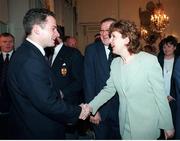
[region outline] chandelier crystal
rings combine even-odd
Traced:
[[[166,29],[169,24],[169,17],[166,15],[162,5],[160,2],[160,0],[158,4],[157,2],[157,6],[154,10],[152,15],[151,16],[151,20],[150,18],[151,22],[151,25],[154,31],[161,33],[162,32]]]

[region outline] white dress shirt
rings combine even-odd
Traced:
[[[52,61],[51,65],[52,65],[58,53],[62,47],[63,45],[62,41],[60,44],[59,44],[55,47],[52,59]]]

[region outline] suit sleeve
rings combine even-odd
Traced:
[[[78,119],[81,109],[79,106],[75,106],[67,105],[64,101],[59,98],[58,97],[59,93],[58,92],[54,86],[53,81],[51,76],[51,72],[47,65],[45,61],[38,61],[37,58],[33,58],[35,59],[29,59],[22,67],[21,72],[19,72],[19,83],[23,89],[22,89],[24,94],[26,94],[25,97],[27,100],[28,104],[33,106],[33,108],[52,119],[53,119],[60,122],[76,122]]]
[[[168,130],[173,129],[172,118],[172,117],[169,105],[167,98],[164,93],[165,93],[164,88],[163,78],[162,74],[162,70],[158,62],[156,57],[153,57],[151,61],[147,64],[149,64],[148,72],[148,77],[151,87],[153,91],[153,92],[156,102],[159,112],[159,127],[160,129],[164,129]]]
[[[94,52],[95,53],[92,49],[92,46],[88,46],[85,51],[84,62],[84,87],[85,101],[88,102],[93,99],[96,95],[96,85],[95,70],[95,56]]]

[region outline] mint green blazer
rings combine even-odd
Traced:
[[[163,81],[162,70],[157,60],[157,57],[153,55],[143,52],[139,52],[141,53],[136,54],[129,64],[123,64],[123,60],[119,57],[113,60],[111,66],[111,70],[110,77],[105,84],[107,84],[93,100],[89,103],[93,110],[94,115],[100,107],[110,99],[114,96],[116,91],[118,92],[120,104],[119,107],[119,115],[120,133],[123,139],[142,139],[144,140],[149,139],[149,140],[158,138],[160,134],[160,129],[168,130],[173,129],[172,117],[170,109],[167,98],[164,93],[164,85]]]

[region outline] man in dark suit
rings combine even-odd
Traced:
[[[59,88],[57,87],[55,82],[55,78],[48,63],[45,58],[45,53],[44,48],[48,46],[54,46],[55,40],[59,35],[57,31],[57,26],[54,13],[46,9],[40,9],[36,8],[34,9],[30,9],[25,15],[23,21],[24,28],[27,36],[25,40],[17,50],[14,54],[9,65],[7,82],[10,94],[12,101],[12,105],[10,110],[9,123],[10,138],[13,139],[65,139],[64,125],[68,122],[69,123],[73,123],[83,116],[82,113],[86,113],[85,109],[78,106],[73,106],[65,103],[61,97]]]
[[[82,102],[83,98],[82,91],[82,85],[83,77],[82,79],[83,69],[83,57],[78,49],[69,47],[64,45],[62,41],[62,37],[61,32],[59,32],[61,38],[58,38],[57,39],[58,44],[55,46],[54,51],[52,58],[51,66],[52,70],[55,75],[56,79],[56,84],[61,91],[63,93],[61,93],[64,100],[65,101],[70,104],[74,105],[78,105]],[[78,139],[77,128],[77,126],[70,123],[68,123],[68,125],[66,127],[67,130],[65,131],[67,132],[69,136],[66,137],[69,139]]]
[[[9,113],[9,109],[11,102],[7,86],[6,81],[7,71],[9,63],[9,61],[14,51],[14,36],[12,34],[8,33],[1,33],[0,36],[0,46],[1,50],[0,57],[0,139],[7,139],[7,122]]]
[[[110,65],[112,60],[112,56],[108,56],[111,55],[109,48],[108,50],[110,43],[109,32],[109,28],[111,24],[115,22],[116,20],[111,18],[107,18],[103,20],[102,20],[100,24],[100,31],[101,41],[88,45],[85,51],[84,62],[84,72],[85,76],[84,81],[84,89],[86,102],[89,103],[100,91],[106,84],[106,80],[109,78],[110,74]],[[94,117],[90,115],[90,121],[91,123],[92,121],[95,134],[95,138],[98,139],[120,139],[119,130],[118,112],[119,104],[118,97],[116,93],[115,97],[110,100],[104,105],[101,108],[96,114]]]
[[[49,60],[51,60],[51,64],[52,70],[56,77],[56,83],[59,88],[62,92],[63,98],[67,103],[74,105],[78,105],[83,102],[84,102],[83,88],[82,84],[83,78],[83,56],[79,50],[78,49],[67,46],[63,43],[62,39],[64,39],[64,33],[60,26],[58,26],[58,31],[60,35],[60,37],[56,39],[56,44],[55,48],[48,48],[45,50],[47,54],[49,50]],[[80,121],[74,125],[70,124],[67,124],[66,129],[66,139],[78,139],[78,126],[80,125]],[[81,121],[81,124],[84,123],[84,121]]]
[[[82,97],[81,99],[82,96],[80,95],[82,90],[83,70],[83,57],[78,49],[68,47],[62,44],[64,43],[62,42],[56,46],[54,52],[53,58],[51,66],[54,73],[57,79],[56,83],[61,91],[62,91],[64,100],[71,104],[76,105],[80,104]]]

